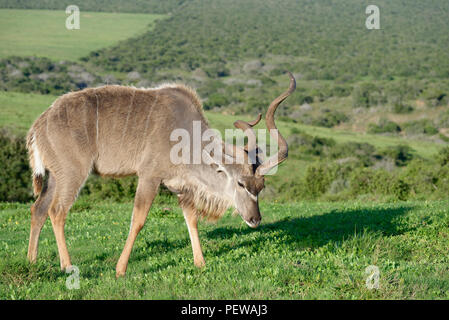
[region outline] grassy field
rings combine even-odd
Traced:
[[[64,10],[55,11],[45,10],[24,10],[0,9],[0,40],[2,44],[0,48],[0,58],[16,55],[25,56],[41,56],[59,60],[76,60],[94,50],[110,46],[120,41],[140,34],[152,28],[156,19],[161,19],[165,15],[116,13],[88,12],[80,12],[80,30],[68,30],[65,26],[67,15]]]
[[[50,222],[46,222],[41,237],[38,264],[28,265],[26,255],[30,219],[28,204],[0,204],[0,299],[214,299],[449,299],[449,259],[447,253],[449,234],[449,202],[407,202],[392,204],[380,204],[355,202],[343,203],[262,204],[263,223],[259,229],[249,229],[240,218],[229,215],[215,225],[200,223],[200,233],[207,266],[201,270],[194,267],[188,234],[180,210],[174,205],[160,204],[153,207],[147,221],[135,244],[126,279],[115,280],[115,266],[127,236],[132,204],[89,203],[80,199],[69,214],[66,229],[66,236],[73,263],[80,269],[80,290],[68,290],[65,285],[68,275],[60,272],[56,245]],[[367,289],[365,269],[370,265],[377,266],[380,272],[379,289]],[[163,210],[168,206],[170,211]]]
[[[32,94],[27,94],[12,92],[0,92],[0,127],[7,127],[16,133],[25,133],[30,127],[32,123],[45,109],[49,107],[56,98],[56,97],[48,95]]]

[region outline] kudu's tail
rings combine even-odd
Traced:
[[[29,157],[30,166],[32,170],[33,186],[33,193],[36,198],[42,191],[45,173],[45,168],[40,154],[37,145],[34,126],[32,127],[28,133],[27,138],[27,146]]]

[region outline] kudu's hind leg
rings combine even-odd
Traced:
[[[47,184],[43,189],[36,202],[32,205],[31,210],[31,226],[29,242],[28,253],[27,257],[30,262],[35,262],[37,258],[38,250],[38,243],[40,234],[43,226],[48,216],[48,211],[53,197],[55,186],[55,181],[52,175],[50,175]]]
[[[205,266],[205,262],[202,251],[199,238],[198,231],[198,215],[195,209],[191,208],[187,206],[182,206],[184,216],[188,229],[192,247],[195,266],[200,267]]]
[[[66,218],[69,210],[76,198],[80,189],[87,178],[88,174],[88,171],[84,172],[80,175],[80,171],[66,171],[64,174],[60,173],[56,178],[56,187],[53,199],[49,209],[49,214],[57,244],[60,261],[61,270],[65,270],[71,266],[71,262],[66,243],[64,232]]]
[[[138,234],[143,227],[152,203],[158,191],[160,184],[160,179],[151,179],[139,178],[138,186],[136,192],[131,224],[129,234],[125,245],[116,267],[116,277],[124,276],[127,268],[128,262],[133,246]]]

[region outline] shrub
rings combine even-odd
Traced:
[[[399,200],[406,200],[410,193],[410,185],[393,173],[390,173],[384,170],[375,170],[370,168],[356,169],[352,174],[350,180],[351,191],[353,195],[362,195],[366,194],[395,196],[393,197]]]
[[[89,177],[80,193],[81,196],[86,196],[93,200],[111,200],[117,202],[126,202],[131,201],[134,197],[137,186],[137,177],[129,177],[117,179],[111,178],[102,178],[94,175]]]
[[[329,188],[331,184],[334,179],[334,171],[330,167],[325,164],[318,163],[310,165],[307,169],[306,174],[304,180],[304,186],[307,193],[306,196],[309,198],[316,198],[321,195],[325,193]]]
[[[223,95],[218,93],[213,93],[215,94],[211,94],[208,98],[207,101],[204,102],[204,107],[207,111],[208,110],[215,107],[221,107],[225,106],[229,104],[229,101],[227,97]]]
[[[449,162],[449,146],[447,146],[440,150],[437,156],[437,160],[440,166],[446,166]]]
[[[449,128],[449,110],[446,110],[442,112],[438,115],[437,123],[438,127],[443,128]]]
[[[434,135],[438,133],[439,132],[431,120],[427,119],[420,119],[422,120],[411,121],[403,124],[404,131],[408,134],[417,134]]]
[[[2,167],[0,171],[0,201],[16,202],[26,202],[33,199],[31,188],[31,173],[28,162],[25,138],[22,136],[14,136],[4,129],[0,130],[0,162]]]
[[[411,189],[410,185],[405,182],[404,180],[400,179],[394,179],[391,185],[391,191],[388,193],[393,195],[399,200],[405,201],[408,197]]]
[[[379,153],[382,155],[391,158],[395,163],[398,166],[404,166],[408,163],[413,159],[413,155],[412,153],[413,149],[407,145],[398,145],[396,146],[391,146],[386,148]]]
[[[341,112],[328,110],[324,110],[322,115],[318,116],[316,119],[312,120],[312,125],[330,128],[338,125],[341,123],[348,121],[349,119],[345,114]]]
[[[293,150],[296,149],[302,153],[315,156],[325,156],[328,152],[329,148],[335,146],[336,144],[335,140],[314,136],[309,135],[305,133],[296,133],[289,136],[288,140],[289,148]]]
[[[329,151],[329,156],[334,159],[339,159],[351,157],[356,157],[363,165],[367,167],[372,165],[376,155],[376,150],[374,146],[368,143],[347,142],[345,143],[337,144]]]
[[[87,71],[86,67],[74,62],[63,61],[59,63],[56,63],[47,58],[27,57],[8,57],[10,58],[0,59],[0,90],[27,92],[25,93],[34,92],[45,94],[59,94],[75,90],[82,89],[88,86],[93,86],[103,81],[100,76]]]
[[[395,113],[400,114],[405,114],[410,113],[415,109],[411,106],[406,104],[400,103],[396,103],[395,105],[394,103],[393,110],[391,110]]]
[[[409,165],[401,173],[401,178],[405,182],[410,186],[410,192],[420,197],[431,194],[435,191],[435,187],[438,182],[438,170],[435,166],[431,165],[420,159],[412,160]]]
[[[207,66],[204,67],[204,70],[208,76],[212,78],[229,76],[230,75],[230,71],[229,70],[225,65],[221,63],[216,63],[218,64],[215,64]]]
[[[430,85],[428,89],[423,93],[423,97],[426,99],[429,106],[434,107],[447,105],[449,100],[447,88],[444,88],[438,84],[439,85]]]
[[[314,100],[312,96],[306,95],[308,96],[301,97],[300,105],[301,104],[310,104],[314,102]]]
[[[383,95],[382,89],[378,87],[372,83],[362,83],[361,85],[355,86],[352,93],[353,103],[353,107],[361,107],[368,108],[375,105],[381,104],[386,102],[386,98]]]
[[[400,132],[401,131],[401,127],[399,125],[392,121],[390,121],[386,119],[381,119],[378,124],[370,123],[368,126],[368,133],[376,134],[389,133],[393,133],[395,134]]]

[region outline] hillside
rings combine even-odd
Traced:
[[[122,72],[138,71],[142,78],[152,83],[168,80],[185,81],[198,88],[205,99],[206,108],[219,110],[225,108],[238,113],[251,113],[260,112],[272,96],[282,88],[284,70],[291,70],[299,81],[297,91],[287,103],[291,108],[284,109],[284,115],[295,121],[307,124],[330,127],[346,124],[346,128],[367,131],[369,122],[378,125],[383,118],[400,123],[430,117],[430,122],[444,115],[434,111],[423,113],[420,107],[449,106],[449,23],[447,16],[449,5],[447,1],[427,1],[424,6],[420,1],[378,1],[381,12],[381,30],[366,30],[365,23],[367,2],[354,0],[336,1],[260,1],[201,0],[189,2],[179,11],[175,11],[171,17],[157,24],[154,30],[113,47],[92,52],[85,60],[108,70]],[[432,123],[437,129],[447,127],[447,123]],[[398,119],[393,114],[408,114],[418,112]],[[369,118],[362,110],[366,108],[371,108]],[[299,108],[310,104],[313,110]]]
[[[4,10],[0,11],[0,40],[2,44],[0,48],[0,58],[5,58],[11,56],[33,56],[46,57],[56,60],[77,60],[94,50],[115,45],[122,40],[142,34],[151,29],[156,19],[163,19],[162,15],[115,13],[91,12],[81,12],[80,17],[82,24],[79,30],[69,30],[65,28],[66,15],[65,11],[41,10]],[[45,28],[41,28],[44,24]]]
[[[314,2],[303,0],[270,1],[260,0],[239,1],[235,0],[197,0],[189,2],[181,11],[176,11],[171,18],[157,25],[154,30],[111,49],[105,49],[91,54],[90,60],[101,64],[106,68],[121,71],[128,71],[132,68],[142,72],[152,72],[163,69],[181,68],[192,71],[197,67],[216,64],[226,66],[231,62],[279,55],[289,57],[281,67],[297,70],[307,79],[347,81],[366,78],[389,79],[393,77],[404,77],[425,78],[430,77],[447,78],[449,74],[449,40],[446,35],[449,27],[447,16],[449,5],[447,1],[428,1],[424,4],[420,1],[377,1],[381,11],[381,30],[371,31],[365,28],[367,2],[355,0]],[[114,55],[124,57],[118,61],[113,59]]]

